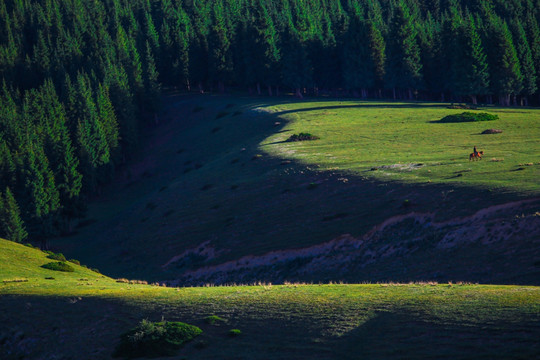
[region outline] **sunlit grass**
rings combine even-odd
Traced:
[[[263,141],[260,146],[270,154],[300,161],[306,164],[319,166],[319,170],[338,169],[348,171],[364,176],[386,181],[396,180],[419,183],[439,183],[463,186],[480,186],[495,189],[504,189],[535,194],[540,193],[540,184],[537,180],[540,175],[540,109],[510,109],[490,107],[477,110],[498,115],[498,120],[486,122],[444,123],[437,122],[448,114],[459,114],[462,110],[448,109],[446,104],[416,103],[397,103],[342,101],[312,101],[283,104],[269,108],[273,114],[281,117],[288,122],[283,133],[274,134]],[[319,141],[294,143],[282,143],[291,133],[308,132],[320,137]],[[482,161],[469,162],[469,156],[475,146],[485,153]],[[501,134],[482,135],[483,130],[494,128],[502,130]]]

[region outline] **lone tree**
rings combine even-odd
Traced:
[[[22,242],[26,239],[28,235],[25,229],[24,224],[20,216],[20,210],[14,197],[9,188],[6,188],[5,194],[0,194],[0,236],[15,242]]]

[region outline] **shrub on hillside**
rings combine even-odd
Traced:
[[[232,329],[230,330],[229,331],[229,336],[233,337],[237,337],[237,336],[241,335],[241,330],[237,329]]]
[[[286,141],[289,142],[301,141],[314,140],[320,139],[320,138],[309,133],[301,133],[297,134],[294,134],[287,139]]]
[[[79,260],[73,259],[69,259],[68,261],[72,263],[80,266],[81,265]]]
[[[55,253],[50,251],[46,251],[47,255],[48,254],[47,258],[54,260],[61,261],[67,261],[65,257],[62,253]]]
[[[211,325],[218,325],[219,323],[226,322],[226,320],[216,315],[212,315],[205,318],[205,322]]]
[[[69,272],[74,272],[74,268],[67,264],[63,262],[51,262],[40,266],[43,268],[56,271]]]
[[[113,355],[115,357],[130,357],[130,358],[147,356],[151,357],[166,356],[173,356],[180,347],[185,343],[191,340],[202,333],[201,329],[195,326],[180,322],[151,322],[147,320],[142,320],[139,325],[121,336],[120,344],[117,347]]]
[[[491,121],[499,119],[498,115],[491,114],[487,113],[482,113],[464,112],[460,114],[449,115],[441,119],[439,122],[444,123],[453,123],[468,122]]]

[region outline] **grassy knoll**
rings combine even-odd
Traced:
[[[537,340],[540,335],[540,288],[524,286],[495,286],[456,284],[364,285],[272,285],[193,288],[170,288],[122,283],[75,265],[75,273],[54,272],[39,267],[48,261],[46,254],[0,239],[0,308],[10,310],[0,312],[0,357],[8,359],[23,358],[108,358],[119,340],[120,334],[135,326],[141,319],[181,321],[200,326],[204,333],[180,351],[180,358],[195,359],[309,359],[316,354],[319,359],[352,359],[365,357],[373,359],[406,358],[453,358],[517,359],[540,357],[540,348]],[[206,319],[214,314],[225,320],[210,325]],[[230,329],[239,329],[242,333],[234,338],[229,336]],[[14,282],[15,278],[28,280],[24,282]],[[53,272],[55,280],[47,280]]]
[[[88,219],[79,225],[74,235],[52,241],[53,248],[114,276],[155,280],[176,279],[187,271],[237,260],[243,256],[264,255],[271,251],[303,248],[327,242],[346,233],[360,239],[389,218],[414,213],[430,213],[433,217],[429,222],[456,222],[489,207],[517,201],[537,198],[540,193],[539,175],[540,111],[532,109],[482,109],[500,116],[499,120],[474,123],[438,123],[445,115],[463,112],[450,109],[444,104],[394,103],[347,101],[293,101],[289,99],[224,96],[171,96],[165,102],[159,126],[146,130],[143,149],[130,166],[119,170],[117,178],[90,206]],[[370,268],[354,269],[345,277],[326,272],[324,280],[346,279],[351,282],[385,280],[459,280],[504,283],[538,284],[540,266],[535,262],[539,257],[537,203],[526,206],[515,206],[470,233],[487,232],[482,243],[472,242],[448,251],[436,247],[449,231],[441,227],[422,235],[420,251],[417,246],[385,260],[375,259]],[[415,239],[417,229],[425,233],[424,225],[414,228],[404,225],[399,232],[385,234],[373,245]],[[321,139],[308,141],[285,142],[292,134],[309,133]],[[469,162],[468,157],[474,145],[486,153],[484,161]],[[276,282],[270,267],[253,277]],[[289,277],[286,268],[279,279],[318,280],[304,276]],[[478,135],[487,128],[503,129],[503,134]],[[506,241],[491,242],[494,233],[506,234]],[[513,226],[517,215],[528,227]],[[509,228],[499,229],[496,224],[509,224]],[[505,160],[492,163],[492,157]],[[442,276],[439,267],[447,269]]]

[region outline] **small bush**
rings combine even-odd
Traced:
[[[498,129],[487,129],[482,132],[482,134],[498,134],[503,132],[502,130]]]
[[[24,246],[34,249],[38,249],[40,248],[36,247],[33,245],[29,243],[25,243]]]
[[[62,253],[57,253],[47,252],[50,254],[46,257],[53,260],[62,261],[67,261],[65,257]]]
[[[79,260],[73,259],[69,259],[68,261],[72,263],[80,266],[81,265]]]
[[[312,140],[316,140],[320,139],[320,138],[309,133],[300,133],[298,134],[294,134],[287,139],[286,141],[288,142],[303,141]]]
[[[498,115],[491,114],[487,113],[482,113],[464,112],[460,114],[449,115],[441,119],[439,122],[444,123],[453,123],[468,122],[491,121],[499,119]]]
[[[220,112],[216,115],[216,119],[219,119],[224,117],[230,114],[228,113],[230,112],[222,111]]]
[[[101,273],[99,269],[95,268],[90,268],[90,270],[101,275]]]
[[[216,315],[213,315],[209,316],[204,319],[207,324],[213,325],[217,325],[220,323],[226,322],[226,320]]]
[[[56,271],[69,272],[74,272],[74,268],[67,264],[63,262],[51,262],[40,266],[43,268]]]
[[[212,184],[206,184],[200,188],[202,189],[200,190],[205,191],[209,190],[214,187],[214,185]]]
[[[180,347],[185,343],[191,340],[202,333],[201,329],[195,326],[180,322],[151,322],[147,320],[142,320],[139,325],[121,336],[120,343],[112,356],[119,357],[137,357],[150,356],[154,357],[163,356],[173,356]]]
[[[307,186],[308,190],[312,190],[317,188],[318,186],[318,184],[313,182],[311,182],[308,186],[308,188]]]
[[[229,331],[229,336],[233,337],[237,337],[237,336],[241,335],[241,330],[237,329],[232,329],[230,330]]]

